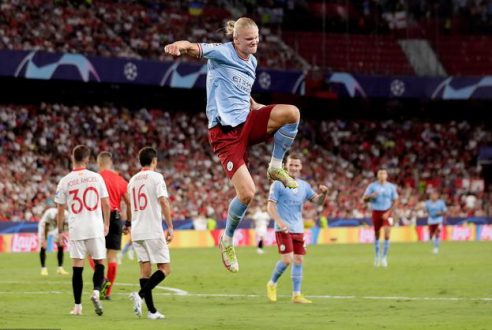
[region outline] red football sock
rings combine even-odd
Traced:
[[[106,295],[108,296],[111,294],[111,290],[117,273],[117,263],[108,263],[108,266],[107,277],[111,284],[110,285],[107,291]]]
[[[95,267],[93,259],[90,257],[88,257],[88,260],[89,264],[94,271],[95,271]]]

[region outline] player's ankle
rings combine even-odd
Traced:
[[[222,239],[225,244],[228,245],[232,245],[233,243],[233,238],[229,236],[226,234],[224,234]]]
[[[280,159],[272,157],[271,161],[269,165],[269,168],[273,169],[277,169],[282,168],[282,159]]]

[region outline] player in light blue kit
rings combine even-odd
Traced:
[[[292,302],[297,303],[311,303],[311,301],[305,298],[301,293],[302,271],[304,256],[306,253],[304,241],[304,224],[302,216],[303,205],[306,199],[323,206],[328,189],[325,185],[319,185],[320,193],[316,193],[309,184],[305,181],[297,179],[302,169],[301,157],[296,154],[289,154],[286,165],[288,173],[291,177],[295,178],[299,185],[297,189],[287,189],[278,182],[274,182],[271,186],[267,208],[270,215],[275,221],[276,239],[279,252],[283,259],[277,263],[271,278],[267,285],[267,297],[270,302],[277,302],[277,296],[276,289],[278,280],[290,264],[294,263],[291,271],[291,275],[293,284],[293,291]]]
[[[250,146],[267,141],[273,136],[274,141],[273,156],[266,174],[270,180],[278,180],[285,186],[293,189],[297,187],[297,182],[289,176],[282,166],[284,156],[296,137],[300,116],[299,110],[294,106],[281,104],[266,106],[256,103],[251,97],[251,90],[256,77],[257,60],[254,56],[259,42],[259,30],[255,22],[248,18],[241,18],[236,21],[228,21],[226,28],[227,35],[233,35],[233,41],[222,44],[190,43],[189,41],[178,41],[164,47],[166,53],[175,56],[186,55],[208,59],[207,90],[207,113],[209,133],[209,141],[215,153],[219,158],[226,173],[231,180],[236,190],[236,196],[229,205],[225,234],[220,240],[220,246],[223,263],[228,270],[235,273],[239,268],[233,244],[234,233],[254,196],[256,188],[247,166],[248,162],[247,150]]]
[[[363,202],[370,202],[372,205],[372,219],[375,232],[375,265],[377,268],[380,264],[384,267],[388,267],[387,258],[390,242],[390,233],[393,222],[392,213],[398,204],[398,193],[395,185],[387,181],[388,174],[386,169],[382,168],[377,171],[377,180],[369,185],[363,197]],[[379,254],[380,250],[380,231],[382,227],[384,230],[384,239],[382,255]]]
[[[445,214],[447,210],[446,204],[443,200],[439,199],[438,200],[439,196],[437,192],[433,192],[430,194],[430,198],[425,205],[425,209],[428,214],[429,237],[431,241],[434,239],[434,246],[433,253],[437,254],[439,251],[440,240],[439,236],[443,223]]]

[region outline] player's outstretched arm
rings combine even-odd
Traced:
[[[267,211],[269,214],[274,220],[283,232],[288,232],[289,230],[288,226],[283,222],[278,214],[277,209],[277,204],[274,202],[270,200],[269,199],[267,206]]]
[[[163,51],[167,54],[174,56],[189,55],[187,56],[198,57],[200,54],[200,50],[198,44],[194,43],[190,43],[189,41],[184,40],[182,41],[178,41],[171,44],[165,46]]]
[[[162,196],[162,197],[159,198],[159,202],[161,206],[162,214],[164,217],[167,224],[168,229],[166,237],[167,243],[171,242],[174,236],[172,219],[171,216],[171,211],[170,204],[168,198]]]

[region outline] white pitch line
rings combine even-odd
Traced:
[[[161,286],[157,286],[154,288],[163,290],[170,291],[176,295],[187,295],[188,293],[189,292],[180,289],[168,287]],[[64,284],[71,285],[71,282],[67,281],[43,281],[38,283],[47,284]],[[140,285],[135,283],[119,283],[117,282],[113,284],[116,286],[131,286],[140,287]],[[7,284],[25,284],[28,282],[24,281],[0,281],[0,284],[4,283]]]
[[[492,298],[486,297],[481,298],[475,297],[390,297],[368,296],[361,296],[319,295],[308,295],[307,298],[322,299],[346,299],[381,300],[395,300],[418,301],[492,301]],[[175,296],[200,297],[212,298],[216,297],[235,298],[261,298],[265,297],[264,295],[252,294],[208,294],[190,293],[181,289],[158,286],[155,288],[172,292],[167,293],[154,293],[155,295],[164,296]],[[0,291],[0,294],[24,294],[28,295],[55,294],[71,294],[71,291],[61,292],[63,291],[30,291],[24,292],[15,290],[13,291]],[[64,281],[42,281],[41,284],[64,284],[68,285],[72,282]],[[0,284],[26,284],[26,281],[0,281]],[[133,283],[115,283],[116,286],[132,286],[139,287],[139,284]],[[113,293],[113,295],[128,295],[128,293]],[[279,295],[279,297],[287,298],[291,297],[288,295]],[[91,292],[87,292],[89,295]]]

